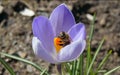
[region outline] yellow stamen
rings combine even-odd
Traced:
[[[54,39],[54,45],[56,49],[57,54],[59,52],[61,48],[63,48],[62,44],[64,44],[62,40],[60,38],[56,37]]]

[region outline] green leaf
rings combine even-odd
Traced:
[[[100,50],[104,41],[104,38],[100,43],[99,47],[98,47],[92,60],[88,69],[87,74],[88,75],[89,75],[91,69],[96,58],[98,53]]]
[[[4,53],[1,53],[0,51],[0,54],[13,59],[18,60],[31,65],[34,67],[38,70],[42,72],[43,70],[41,67],[34,63],[25,59],[12,55]],[[50,75],[46,72],[45,73],[46,75]]]
[[[119,69],[120,69],[120,66],[117,67],[111,70],[104,74],[105,75],[109,75],[113,72]]]
[[[0,61],[9,72],[11,75],[15,75],[15,73],[11,67],[0,57]]]

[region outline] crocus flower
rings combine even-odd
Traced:
[[[58,63],[71,61],[77,59],[84,50],[86,45],[86,36],[85,27],[83,23],[80,23],[76,24],[73,15],[66,5],[65,4],[61,4],[55,8],[51,14],[49,20],[47,17],[43,16],[39,16],[34,18],[32,25],[33,35],[34,35],[32,41],[32,47],[36,56],[39,58],[43,58],[42,59],[51,63]],[[67,41],[64,40],[66,39]]]

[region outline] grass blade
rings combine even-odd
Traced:
[[[101,48],[104,41],[104,38],[100,43],[99,47],[97,49],[97,51],[96,51],[94,56],[91,62],[87,72],[87,75],[89,75],[90,71],[95,60],[97,55]]]
[[[77,60],[75,60],[74,63],[74,75],[76,75],[77,71],[76,68],[77,70]]]
[[[40,75],[44,75],[47,70],[48,69],[44,69],[41,73]]]
[[[68,63],[63,64],[65,65],[65,68],[69,74],[71,71],[70,64]]]
[[[91,42],[93,36],[94,30],[94,26],[96,15],[94,13],[93,20],[91,23],[91,29],[90,27],[91,31],[90,32],[88,41]]]
[[[83,75],[83,54],[81,54],[78,61],[77,66],[77,71],[76,75]]]
[[[86,65],[86,72],[84,73],[87,73],[89,66],[91,62],[91,49],[90,42],[88,42],[87,52],[87,56]]]
[[[77,60],[76,60],[72,62],[72,75],[75,75],[76,70],[76,66]]]
[[[109,75],[113,72],[119,69],[120,69],[120,66],[117,67],[111,70],[104,74],[105,75]]]
[[[87,50],[87,58],[86,62],[87,60],[86,67],[85,73],[87,73],[89,65],[90,65],[91,61],[91,42],[93,35],[94,31],[94,27],[95,19],[96,15],[94,13],[93,21],[91,23],[91,28],[88,40],[87,45],[88,43]]]
[[[102,73],[103,74],[107,72],[107,70],[99,70],[98,73]],[[97,74],[96,73],[96,75],[97,75]]]
[[[0,54],[13,59],[18,60],[31,65],[37,69],[38,70],[42,72],[43,70],[41,67],[34,63],[25,59],[15,56],[9,54],[3,53],[0,52]],[[50,75],[46,72],[45,73],[46,75]]]
[[[9,72],[11,75],[16,75],[12,68],[0,57],[0,61]]]
[[[100,70],[103,65],[108,58],[112,52],[112,51],[111,49],[103,59],[102,61],[99,65],[97,69],[97,71]]]

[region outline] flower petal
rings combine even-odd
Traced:
[[[37,37],[33,37],[32,42],[32,47],[34,51],[34,52],[38,58],[42,58],[42,59],[51,63],[55,63],[56,62],[50,54],[50,53],[47,52],[42,45],[42,43]]]
[[[86,45],[86,41],[84,40],[78,40],[74,42],[73,42],[69,45],[68,45],[62,49],[60,51],[58,55],[58,61],[61,62],[71,61],[78,58],[80,55],[84,50]]]
[[[49,21],[46,17],[40,16],[37,17],[33,20],[32,27],[33,32],[34,36],[38,38],[41,42],[47,51],[48,50],[49,52],[53,52],[54,44],[53,42],[54,36],[53,30],[51,25]]]
[[[81,40],[85,40],[86,39],[86,35],[85,26],[83,23],[79,23],[75,25],[68,31],[68,33],[73,41],[78,40],[78,39]]]
[[[55,31],[57,36],[61,31],[67,32],[75,23],[75,20],[71,12],[67,7],[65,4],[62,4],[58,6],[53,10],[52,14],[51,12],[50,20],[52,24],[54,29],[54,33]]]

